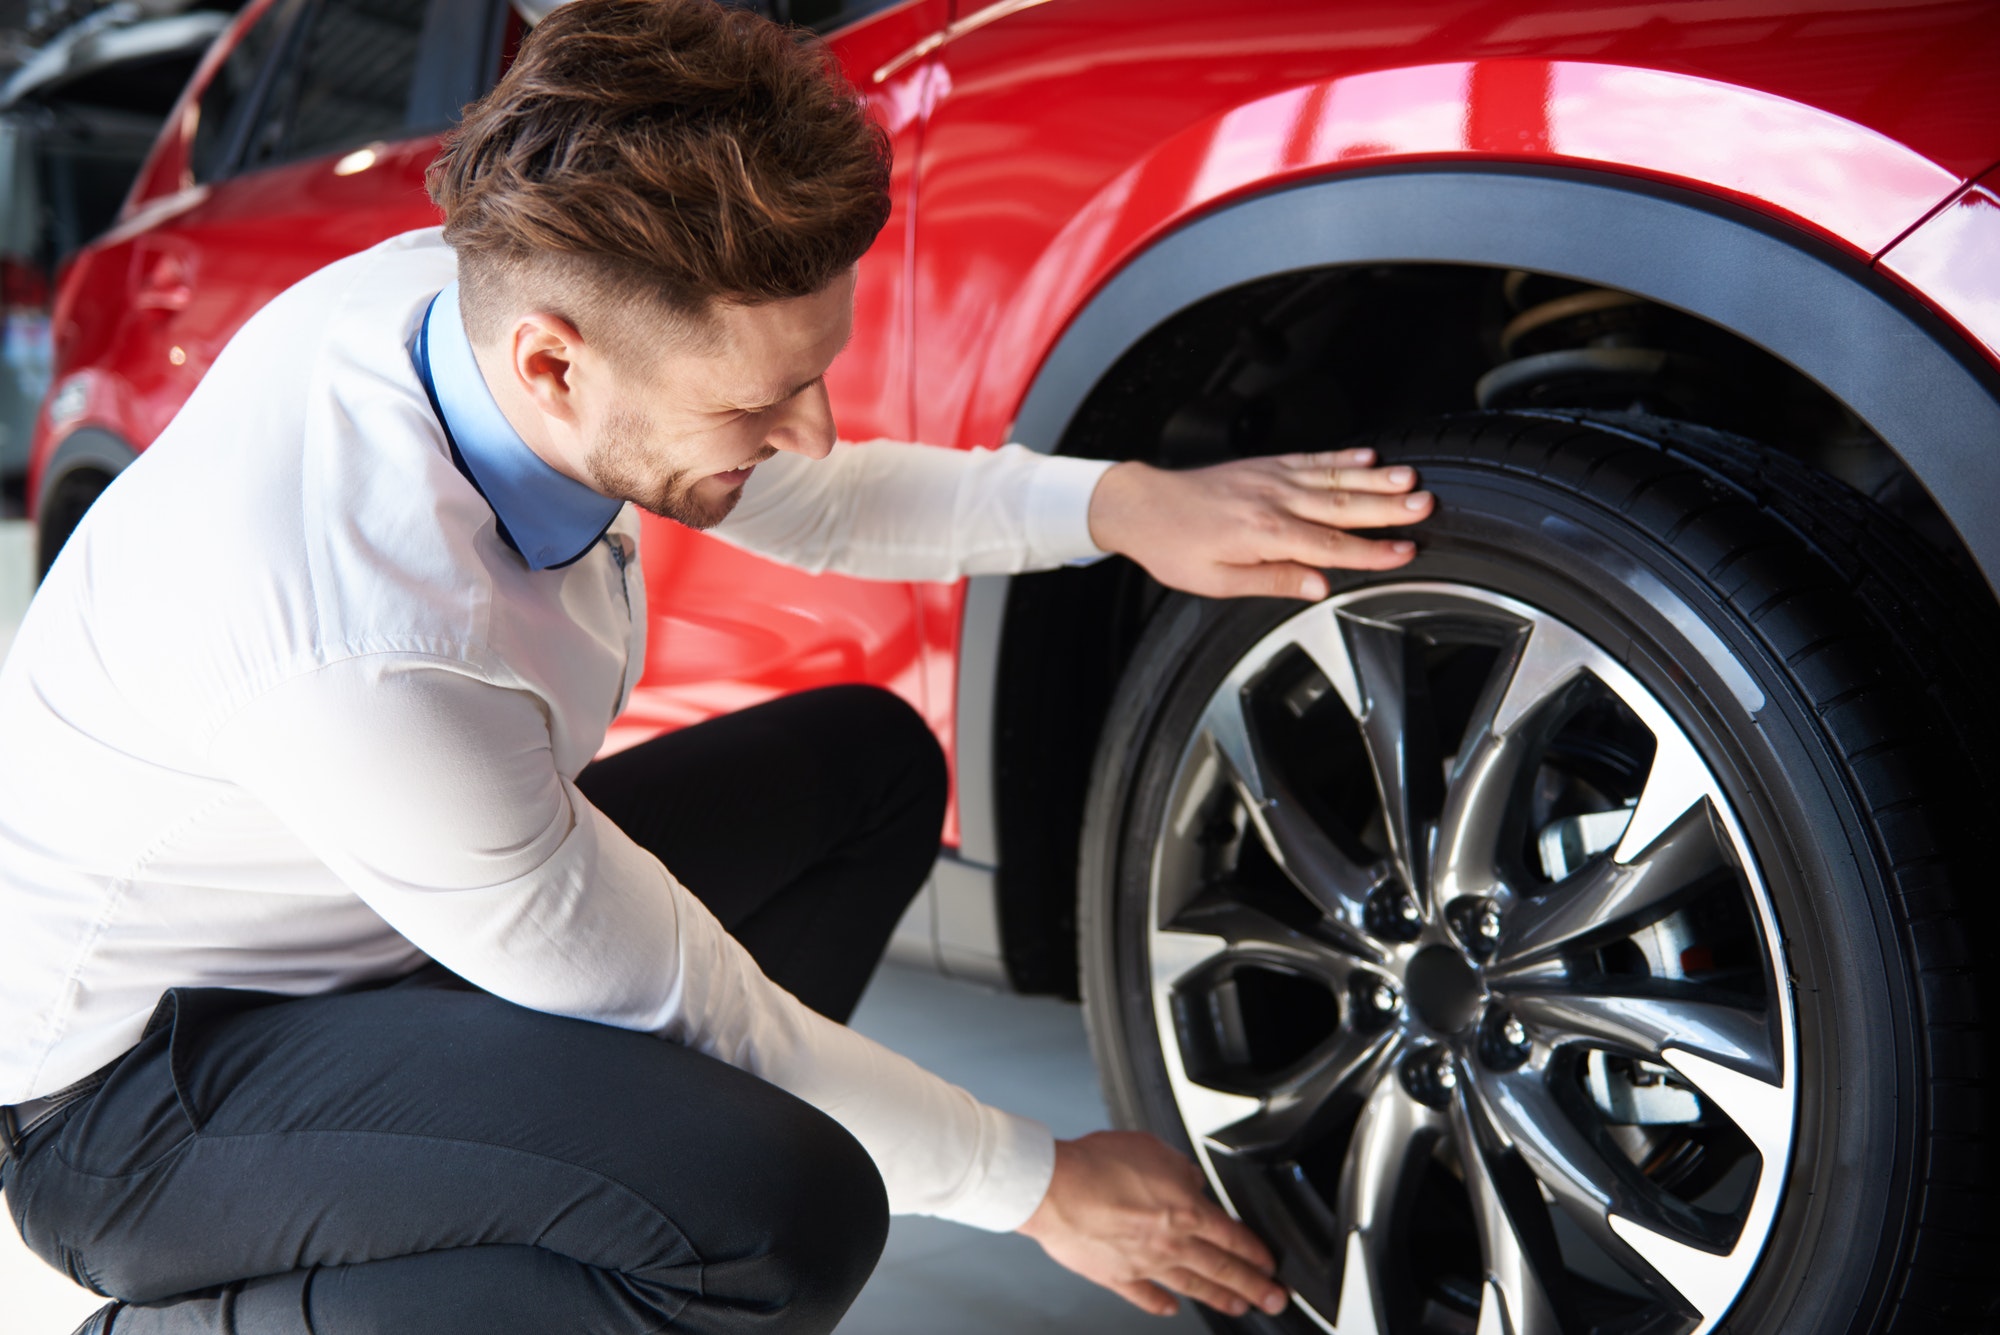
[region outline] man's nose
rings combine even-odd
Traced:
[[[836,428],[827,390],[823,383],[818,383],[799,394],[788,407],[789,411],[767,438],[768,443],[776,448],[815,459],[825,458],[831,451],[836,439]]]

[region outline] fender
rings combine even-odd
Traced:
[[[1706,319],[1769,351],[1824,387],[1880,435],[1937,501],[1991,587],[2000,587],[2000,511],[1981,502],[2000,490],[2000,389],[1991,368],[1942,323],[1855,256],[1844,255],[1729,206],[1626,180],[1533,170],[1415,170],[1320,179],[1244,199],[1207,214],[1158,241],[1108,279],[1069,324],[1029,385],[1009,437],[1056,450],[1087,394],[1124,351],[1166,318],[1215,293],[1257,279],[1312,266],[1426,262],[1530,269],[1629,291]],[[996,656],[1006,604],[1004,577],[971,581],[964,607],[957,707],[962,858],[992,866],[1000,857],[992,798],[995,690],[992,672],[970,669]]]
[[[1141,154],[1123,162],[1084,154],[1055,181],[1032,177],[1024,167],[995,169],[981,153],[987,140],[956,129],[986,116],[1020,116],[1030,89],[1054,106],[1075,93],[1070,76],[1050,75],[988,105],[961,92],[943,101],[925,141],[925,192],[957,202],[975,168],[981,191],[1033,203],[1022,214],[1063,221],[1032,244],[1032,258],[1019,272],[957,273],[948,256],[991,243],[983,213],[918,219],[935,294],[937,347],[919,354],[920,379],[941,420],[919,422],[921,440],[991,442],[1021,406],[1030,368],[1038,367],[1084,300],[1189,221],[1255,193],[1387,169],[1450,172],[1490,168],[1582,173],[1641,191],[1657,186],[1690,191],[1866,265],[1991,164],[1991,137],[1978,135],[1979,146],[1934,138],[1914,147],[1859,119],[1858,88],[1844,87],[1823,106],[1721,79],[1654,68],[1557,59],[1483,58],[1377,69],[1338,70],[1242,101],[1210,102],[1183,124],[1158,114],[1105,137],[1158,136]],[[1057,26],[1044,66],[1081,69],[1108,49],[1101,34],[1071,38]],[[1287,63],[1264,53],[1242,56],[1245,87],[1286,75]],[[1003,21],[963,39],[972,47],[1013,25]],[[1550,213],[1543,224],[1568,227],[1565,215]],[[1054,132],[1031,121],[1023,135]],[[1410,216],[1411,225],[1451,221]]]

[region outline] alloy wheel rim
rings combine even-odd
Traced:
[[[1741,1293],[1769,1236],[1796,1132],[1796,1028],[1768,892],[1727,793],[1669,710],[1603,648],[1547,612],[1472,585],[1408,582],[1351,592],[1296,613],[1241,657],[1209,699],[1178,763],[1151,859],[1146,942],[1155,1026],[1175,1106],[1209,1182],[1233,1214],[1282,1227],[1283,1275],[1311,1319],[1344,1335],[1461,1329],[1489,1335],[1619,1330],[1659,1320],[1690,1335],[1711,1330]],[[1462,1265],[1427,1273],[1410,1255],[1457,1254]]]

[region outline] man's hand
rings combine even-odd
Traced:
[[[1135,461],[1118,464],[1103,474],[1089,502],[1088,525],[1096,545],[1132,558],[1164,585],[1209,597],[1262,595],[1318,599],[1328,594],[1323,568],[1386,570],[1406,564],[1416,552],[1413,542],[1361,538],[1346,530],[1404,526],[1429,516],[1434,503],[1428,493],[1412,491],[1416,473],[1408,467],[1373,468],[1374,452],[1364,449],[1248,459],[1187,471],[1168,471]]]
[[[1149,1313],[1172,1316],[1179,1304],[1167,1291],[1182,1294],[1236,1317],[1254,1305],[1274,1315],[1284,1307],[1287,1293],[1272,1280],[1273,1258],[1256,1236],[1206,1198],[1196,1165],[1147,1133],[1098,1132],[1074,1141],[1057,1141],[1054,1178],[1042,1203],[1019,1231],[1037,1241],[1056,1262],[1107,1288]]]

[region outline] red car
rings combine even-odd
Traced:
[[[1166,593],[1126,563],[933,588],[806,575],[648,519],[651,660],[612,746],[809,685],[868,680],[897,690],[932,721],[957,767],[946,855],[898,941],[947,972],[1083,998],[1113,1113],[1191,1149],[1220,1199],[1272,1241],[1298,1304],[1243,1330],[1492,1333],[1975,1331],[1995,1318],[1984,1221],[1993,1192],[1994,812],[2000,605],[2000,12],[1984,1],[1242,0],[1225,8],[1186,0],[768,0],[777,17],[820,29],[895,140],[894,216],[861,267],[855,340],[829,378],[844,434],[1147,459],[1170,467],[1359,440],[1419,467],[1441,503],[1413,566],[1384,576],[1337,572],[1326,603],[1208,602]],[[523,20],[496,0],[259,0],[211,50],[143,170],[118,227],[75,260],[57,298],[54,385],[38,425],[31,486],[45,563],[260,302],[334,258],[437,219],[420,182],[440,128],[503,67]]]

